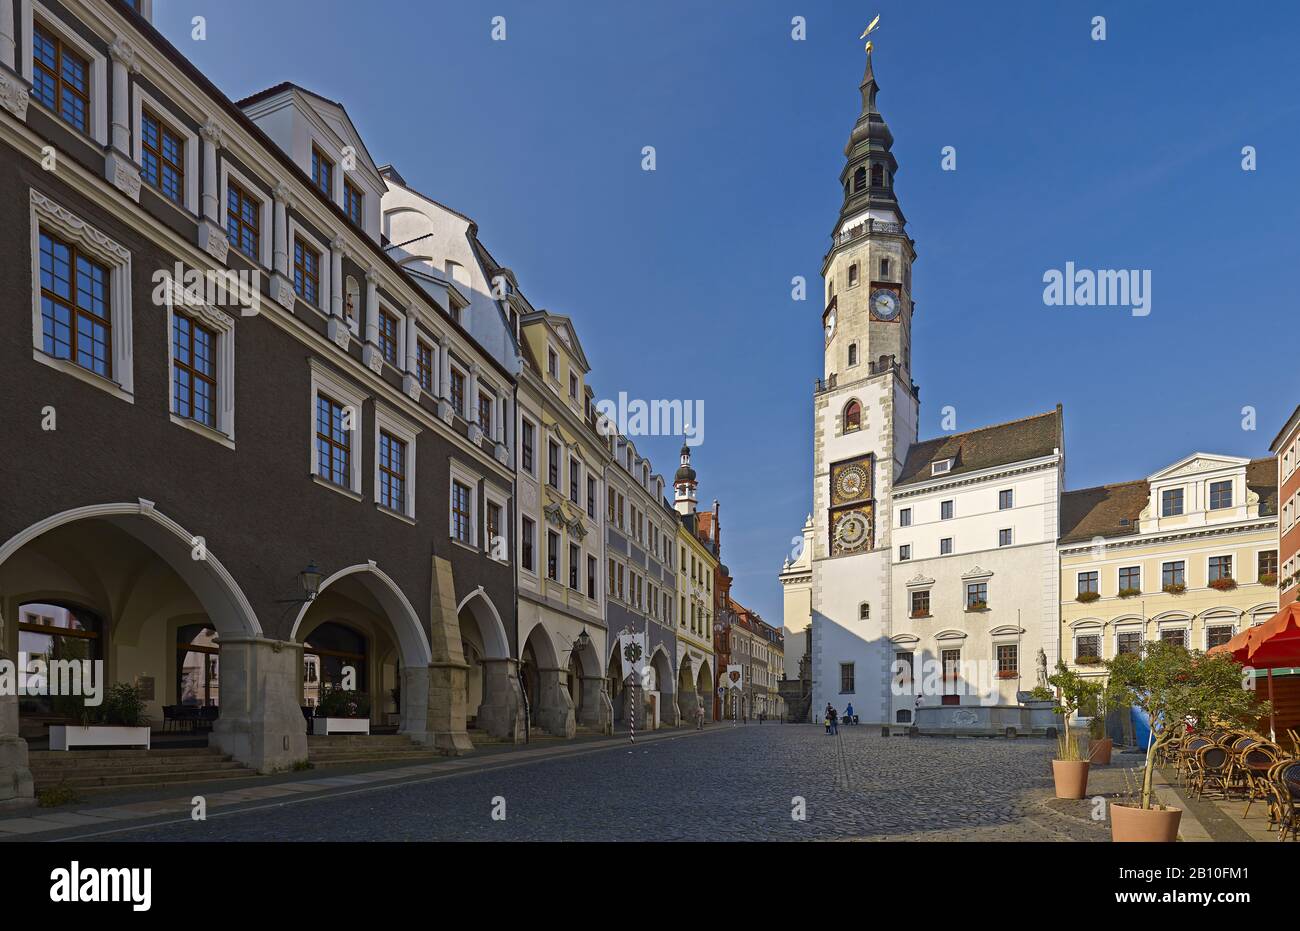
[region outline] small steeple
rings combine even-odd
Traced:
[[[680,465],[674,477],[674,484],[675,494],[674,507],[682,515],[694,514],[697,508],[696,487],[697,489],[696,473],[690,462],[690,450],[688,445],[684,442],[680,452]]]
[[[880,88],[874,72],[873,56],[869,50],[860,87],[861,109],[844,149],[846,164],[840,176],[844,199],[837,223],[837,232],[845,222],[864,216],[870,208],[878,219],[884,210],[891,212],[899,223],[906,223],[894,194],[894,176],[897,170],[897,163],[891,151],[893,140],[892,132],[878,108],[877,97]]]

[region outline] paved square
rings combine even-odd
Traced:
[[[1107,825],[1088,819],[1088,802],[1056,802],[1051,789],[1050,762],[1054,744],[1043,740],[884,738],[869,729],[845,727],[838,738],[826,736],[820,727],[752,724],[740,727],[718,726],[703,734],[687,733],[640,744],[574,751],[546,759],[496,760],[497,768],[396,785],[210,817],[207,822],[169,824],[109,835],[105,839],[299,841],[330,840],[639,840],[1106,840]],[[790,816],[796,795],[807,800],[807,820],[797,821]],[[491,817],[496,797],[505,799],[505,820]]]

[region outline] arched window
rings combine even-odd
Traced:
[[[846,405],[843,415],[843,429],[845,433],[858,430],[861,426],[861,406],[858,401],[853,400]]]
[[[848,362],[850,366],[858,364],[858,347],[856,343],[852,343],[849,347]]]
[[[877,163],[872,165],[871,176],[872,174],[872,187],[883,187],[884,183],[884,171],[883,166]]]
[[[854,287],[858,284],[859,276],[858,266],[856,262],[849,266],[848,273],[848,287]]]
[[[865,167],[860,166],[854,171],[853,182],[854,193],[858,193],[866,189],[866,171]]]
[[[359,284],[354,277],[348,276],[345,283],[344,310],[345,319],[349,326],[355,326],[358,316],[358,312],[361,302]]]
[[[861,602],[859,608],[859,620],[868,620],[870,616],[870,610],[869,603],[865,602]]]

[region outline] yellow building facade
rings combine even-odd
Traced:
[[[1062,527],[1059,545],[1061,657],[1079,673],[1103,675],[1102,661],[1139,649],[1146,639],[1177,640],[1190,649],[1205,650],[1272,616],[1277,611],[1277,462],[1196,453],[1140,481],[1067,492],[1062,497]]]
[[[712,695],[718,672],[715,661],[713,644],[714,610],[714,583],[719,563],[712,551],[694,532],[698,514],[690,513],[678,524],[677,537],[679,552],[677,587],[678,605],[677,641],[679,678],[678,699],[684,721],[689,724],[694,721],[697,707],[704,707],[706,718],[712,718]]]

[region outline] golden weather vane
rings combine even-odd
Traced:
[[[859,38],[864,39],[878,29],[881,15],[877,14],[867,27]],[[864,48],[869,56],[873,48],[873,42],[867,41]]]

